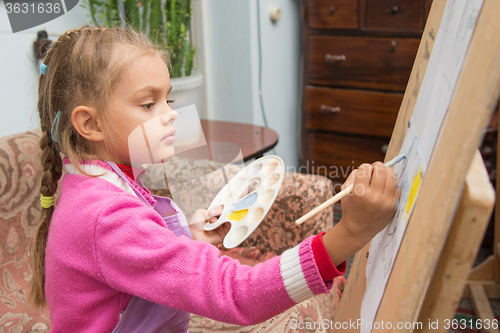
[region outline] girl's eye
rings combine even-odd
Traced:
[[[171,104],[175,102],[175,100],[167,100],[167,104]]]
[[[140,105],[144,108],[150,110],[154,105],[154,103],[150,103],[142,105]]]

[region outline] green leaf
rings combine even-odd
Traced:
[[[105,24],[108,28],[109,27],[111,26],[112,18],[112,1],[114,0],[108,0],[106,11],[106,19]]]
[[[170,16],[169,21],[172,22],[173,25],[176,25],[177,16],[176,7],[176,1],[174,0],[170,0],[170,12],[169,10]]]
[[[125,5],[126,19],[126,23],[132,27],[137,31],[141,31],[140,20],[139,10],[138,3],[136,0],[125,0],[124,5]]]
[[[191,75],[193,67],[194,61],[194,57],[196,50],[197,49],[193,46],[190,46],[188,42],[188,48],[185,61],[184,67],[185,71],[185,75],[187,76]]]
[[[95,17],[96,13],[96,9],[97,5],[94,0],[88,0],[89,7],[90,11],[91,18],[93,23],[96,25],[97,25],[97,22]]]
[[[142,22],[141,32],[142,30],[143,34],[146,34],[148,23],[147,18],[150,8],[149,3],[150,5],[151,0],[143,0]],[[149,36],[145,36],[148,37],[149,39]]]
[[[151,10],[149,19],[150,23],[150,37],[153,42],[158,43],[162,43],[163,30],[163,22],[162,15],[161,0],[151,0]]]

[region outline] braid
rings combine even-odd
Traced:
[[[45,252],[49,227],[54,209],[54,205],[48,208],[42,208],[41,213],[40,221],[34,233],[34,243],[32,256],[33,270],[33,277],[30,284],[29,302],[36,307],[43,307],[46,303],[44,291],[45,271]],[[43,196],[52,197],[57,190],[58,181],[61,177],[63,164],[59,153],[52,143],[49,133],[44,132],[40,140],[39,145],[42,151],[41,158],[41,162],[43,170],[41,181],[40,192]]]

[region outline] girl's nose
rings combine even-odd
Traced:
[[[161,116],[162,125],[167,125],[167,124],[176,120],[178,116],[178,112],[175,110],[174,110],[168,106],[168,110],[163,114]]]

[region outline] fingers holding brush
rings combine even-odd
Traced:
[[[358,172],[355,176],[353,192],[341,200],[342,210],[342,219],[335,228],[339,227],[345,237],[351,240],[353,247],[352,251],[357,251],[378,233],[386,227],[394,214],[394,210],[399,192],[394,179],[395,175],[393,170],[381,163],[375,163],[372,165],[361,165]]]
[[[401,184],[396,174],[392,170],[392,174],[387,180],[388,183],[392,182],[394,184],[393,189],[392,197],[393,203],[393,211],[396,212],[398,208],[400,199],[399,200],[401,193]]]
[[[344,190],[351,185],[353,185],[355,180],[358,169],[356,169],[352,171],[344,183],[342,184],[341,189],[342,190]]]
[[[375,191],[380,196],[384,196],[386,189],[386,181],[388,177],[388,170],[393,170],[387,167],[381,162],[376,162],[372,164],[372,168],[370,176],[370,181],[369,185],[368,190]]]
[[[323,210],[346,197],[353,197],[350,192],[354,192],[356,198],[344,199],[342,205],[344,211],[344,205],[348,206],[353,204],[354,201],[359,202],[368,199],[367,203],[372,206],[379,208],[383,211],[385,207],[379,207],[375,204],[381,200],[388,202],[383,198],[386,193],[386,186],[387,177],[390,177],[394,171],[388,174],[388,170],[395,164],[407,158],[406,154],[401,154],[384,164],[377,162],[372,165],[368,164],[362,164],[358,170],[354,170],[349,176],[345,183],[341,186],[341,191],[297,220],[294,224],[300,225]],[[395,191],[394,187],[389,185],[387,188],[387,193],[391,196],[399,196],[399,192]],[[370,195],[366,196],[361,199],[359,195],[366,193],[370,194],[370,192],[375,192]],[[346,201],[351,201],[351,203],[343,203]],[[364,209],[368,207],[359,206]],[[375,169],[375,175],[372,173]]]

